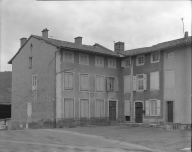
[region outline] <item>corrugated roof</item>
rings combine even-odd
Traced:
[[[190,36],[186,38],[182,38],[174,40],[161,43],[154,45],[150,47],[139,48],[130,50],[128,50],[121,53],[126,56],[131,56],[141,54],[152,52],[164,50],[170,48],[179,46],[184,45],[191,44],[192,42],[192,36]]]

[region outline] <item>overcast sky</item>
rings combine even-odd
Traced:
[[[13,66],[6,63],[13,57],[20,47],[20,38],[24,37],[28,38],[32,34],[41,36],[41,31],[45,28],[49,28],[49,35],[65,41],[74,42],[74,38],[78,36],[83,36],[83,44],[92,45],[98,43],[112,50],[114,47],[114,42],[121,41],[125,43],[125,50],[150,46],[162,42],[180,38],[183,37],[183,27],[181,19],[184,16],[185,31],[188,31],[191,37],[191,1],[46,1],[24,0],[1,0],[1,42],[0,71],[11,71]]]

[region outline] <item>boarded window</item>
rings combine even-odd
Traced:
[[[168,88],[174,88],[175,86],[175,74],[174,70],[170,70],[172,71],[166,71],[165,74],[165,87]]]
[[[70,73],[66,72],[68,73],[64,73],[64,86],[65,90],[73,90],[73,73]]]
[[[155,89],[159,89],[159,72],[153,72],[151,73],[150,74],[150,88],[151,90]]]
[[[33,91],[37,90],[37,75],[32,75],[32,89]]]
[[[124,79],[124,93],[128,93],[131,92],[131,77],[129,76],[125,76]]]
[[[96,75],[96,91],[99,92],[103,92],[104,90],[104,84],[105,86],[104,79],[106,77],[102,76]]]
[[[80,77],[80,90],[83,91],[88,91],[89,89],[89,75],[87,74],[81,74]]]
[[[95,113],[96,117],[104,117],[104,106],[105,108],[104,104],[104,100],[100,99],[98,99],[97,98],[96,103],[95,107],[96,105],[95,109]]]
[[[80,117],[83,118],[89,118],[89,100],[87,99],[81,99],[80,102]]]
[[[63,117],[66,118],[74,118],[74,99],[66,99],[65,97],[64,102],[63,107],[64,105],[63,110],[64,108]]]

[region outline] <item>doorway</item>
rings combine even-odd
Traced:
[[[116,121],[116,101],[109,101],[109,120],[114,121]]]
[[[167,109],[168,111],[167,112],[168,116],[167,114],[168,118],[167,120],[169,121],[167,122],[173,122],[173,101],[167,101]]]
[[[143,103],[141,102],[135,102],[135,123],[143,123]]]

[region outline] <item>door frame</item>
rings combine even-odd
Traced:
[[[139,101],[134,101],[134,105],[133,103],[134,109],[133,107],[134,111],[133,113],[134,123],[136,123],[135,120],[135,113],[136,109],[134,108],[136,108],[135,104],[138,102],[142,102],[143,106],[143,111],[144,109],[144,101],[143,101],[137,100]],[[142,120],[144,120],[144,114],[142,114]]]
[[[107,100],[108,102],[108,110],[107,115],[109,118],[109,101],[116,101],[116,121],[118,118],[118,100],[114,99],[109,99]]]
[[[165,100],[165,122],[168,122],[168,102],[171,101],[173,102],[173,124],[175,121],[175,109],[174,111],[175,107],[175,100],[173,99],[168,99],[170,100]]]

